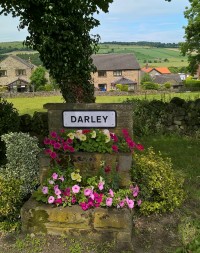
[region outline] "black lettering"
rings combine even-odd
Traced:
[[[106,122],[106,121],[108,117],[109,116],[102,116],[104,120],[105,124]]]
[[[71,122],[76,122],[76,117],[75,116],[71,116]]]
[[[97,123],[101,123],[101,116],[97,116]]]
[[[81,116],[79,116],[78,119],[78,123],[81,122],[83,123],[83,120]]]
[[[97,122],[93,120],[93,116],[91,116],[91,121],[92,123],[96,123]]]
[[[89,123],[89,116],[84,116],[84,121]]]

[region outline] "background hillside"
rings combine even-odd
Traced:
[[[141,67],[145,66],[147,62],[152,67],[164,66],[169,67],[185,67],[188,65],[187,58],[181,55],[178,46],[178,44],[172,43],[147,42],[134,42],[130,43],[126,42],[109,42],[105,43],[99,44],[99,49],[98,54],[121,53],[133,53],[136,57]],[[8,54],[13,54],[17,55],[22,58],[27,60],[30,58],[31,62],[36,65],[43,65],[39,58],[39,54],[35,51],[24,46],[22,42],[5,42],[0,44],[0,59],[2,59]]]

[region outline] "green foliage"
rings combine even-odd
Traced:
[[[36,68],[31,75],[30,80],[31,80],[31,84],[35,84],[34,85],[36,92],[40,86],[43,87],[44,87],[47,82],[47,80],[45,76],[45,72],[46,72],[45,68],[41,66],[40,66]]]
[[[2,135],[2,139],[6,144],[6,150],[7,164],[1,168],[1,172],[6,175],[6,179],[19,179],[21,182],[20,193],[22,197],[25,197],[32,192],[38,183],[39,170],[38,157],[40,150],[37,143],[37,138],[32,137],[28,134],[18,132],[20,133],[11,133]]]
[[[20,190],[21,185],[21,181],[20,179],[4,177],[2,173],[0,173],[0,219],[0,223],[2,222],[6,219],[11,220],[16,217],[17,214],[19,214],[19,209],[22,199],[21,193]]]
[[[43,65],[42,61],[40,59],[39,53],[35,53],[27,54],[29,53],[24,53],[22,54],[17,54],[17,56],[27,61],[29,61],[33,64],[37,66],[39,66]]]
[[[195,0],[195,1],[190,0],[190,7],[186,9],[184,13],[185,17],[188,21],[188,23],[186,27],[185,28],[185,42],[181,44],[181,51],[183,54],[188,56],[189,65],[188,68],[191,74],[195,74],[199,65],[200,59],[200,49],[199,44],[200,40],[199,36],[200,18],[200,2]]]
[[[89,34],[91,30],[100,24],[98,20],[94,18],[94,14],[99,12],[101,10],[107,13],[109,5],[114,0],[109,0],[95,1],[91,0],[87,1],[77,0],[75,4],[74,1],[59,0],[48,1],[44,0],[39,1],[31,0],[26,1],[22,0],[15,2],[16,1],[3,0],[0,5],[1,9],[0,14],[6,14],[13,13],[11,15],[20,17],[19,29],[28,28],[29,34],[26,39],[25,45],[31,47],[40,53],[40,57],[44,65],[50,72],[50,74],[59,84],[61,91],[66,102],[94,102],[94,86],[91,78],[91,74],[95,69],[90,56],[97,51],[99,36],[93,36]]]
[[[185,81],[185,86],[188,88],[195,88],[199,90],[200,90],[200,80],[190,79],[192,78],[187,78]]]
[[[145,83],[146,82],[152,82],[152,78],[148,73],[144,73],[144,74],[141,79],[141,84]]]
[[[20,120],[18,112],[13,106],[13,104],[6,101],[7,100],[1,100],[0,98],[0,165],[3,164],[5,164],[6,160],[5,154],[6,150],[5,147],[5,143],[2,142],[1,137],[2,135],[11,131],[15,131],[16,132],[19,130]]]
[[[32,131],[38,136],[43,136],[43,137],[48,135],[48,113],[46,112],[34,112],[32,119],[31,127],[31,131]]]
[[[170,82],[166,82],[164,85],[165,89],[170,89],[172,85],[171,84]]]
[[[116,84],[116,89],[120,91],[128,91],[128,85]]]
[[[140,187],[141,194],[143,198],[140,210],[142,214],[156,213],[169,211],[173,211],[177,207],[181,205],[184,199],[183,183],[183,179],[180,175],[176,175],[172,168],[172,164],[169,158],[164,159],[160,153],[158,154],[155,153],[151,147],[145,153],[139,154],[135,154],[134,159],[135,164],[132,170],[132,177]]]
[[[143,82],[142,87],[143,89],[148,90],[158,90],[159,89],[159,85],[155,83],[151,82]]]
[[[51,84],[47,84],[44,86],[46,92],[47,91],[53,91],[54,90],[54,86]]]

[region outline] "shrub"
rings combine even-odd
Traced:
[[[1,191],[0,198],[0,222],[2,222],[6,219],[12,220],[13,219],[19,214],[19,210],[21,203],[22,199],[20,189],[21,183],[20,179],[10,178],[5,178],[1,173],[0,176],[0,193]]]
[[[148,90],[158,90],[159,89],[159,85],[155,83],[151,82],[143,82],[142,87],[143,89]]]
[[[6,175],[6,179],[10,180],[15,179],[20,179],[21,183],[20,189],[20,193],[23,198],[27,197],[28,194],[31,193],[38,183],[39,166],[37,156],[40,151],[37,144],[37,138],[33,137],[30,137],[30,135],[25,133],[11,133],[2,135],[2,139],[6,144],[6,154],[8,163],[3,167],[1,168],[1,172]]]
[[[120,84],[116,84],[116,89],[120,91],[121,91],[122,85]]]
[[[185,81],[185,86],[189,88],[195,88],[200,90],[200,80],[196,80],[189,78],[188,77]]]
[[[121,91],[128,91],[129,86],[127,85],[122,85],[121,87]]]
[[[152,78],[148,73],[144,73],[144,74],[141,79],[141,84],[145,83],[146,82],[152,82]]]
[[[182,188],[183,184],[183,178],[176,174],[175,173],[172,168],[172,164],[170,158],[163,158],[161,154],[156,154],[151,147],[145,153],[139,154],[135,154],[134,159],[136,164],[133,166],[132,173],[133,178],[140,187],[141,193],[143,200],[140,211],[144,214],[164,212],[169,211],[173,211],[174,209],[182,204],[184,197],[184,192]]]
[[[166,82],[164,85],[164,86],[166,89],[170,89],[172,85],[170,84],[172,83]]]
[[[45,91],[53,91],[54,90],[54,86],[51,84],[46,84],[44,87]]]
[[[12,131],[16,131],[15,132],[19,131],[20,120],[19,116],[18,111],[14,108],[12,103],[9,103],[5,100],[1,100],[0,98],[0,165],[5,164],[6,162],[6,158],[5,153],[6,151],[5,144],[1,139],[1,137],[2,135]]]
[[[34,112],[32,119],[32,124],[31,129],[36,135],[41,136],[42,136],[43,139],[44,137],[44,136],[48,135],[48,113],[46,112]]]

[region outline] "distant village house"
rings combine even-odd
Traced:
[[[97,69],[97,70],[92,76],[94,83],[95,88],[101,91],[109,91],[113,89],[116,89],[116,84],[128,85],[129,86],[129,90],[137,90],[140,83],[140,67],[138,62],[133,54],[97,54],[92,56],[93,62]]]

